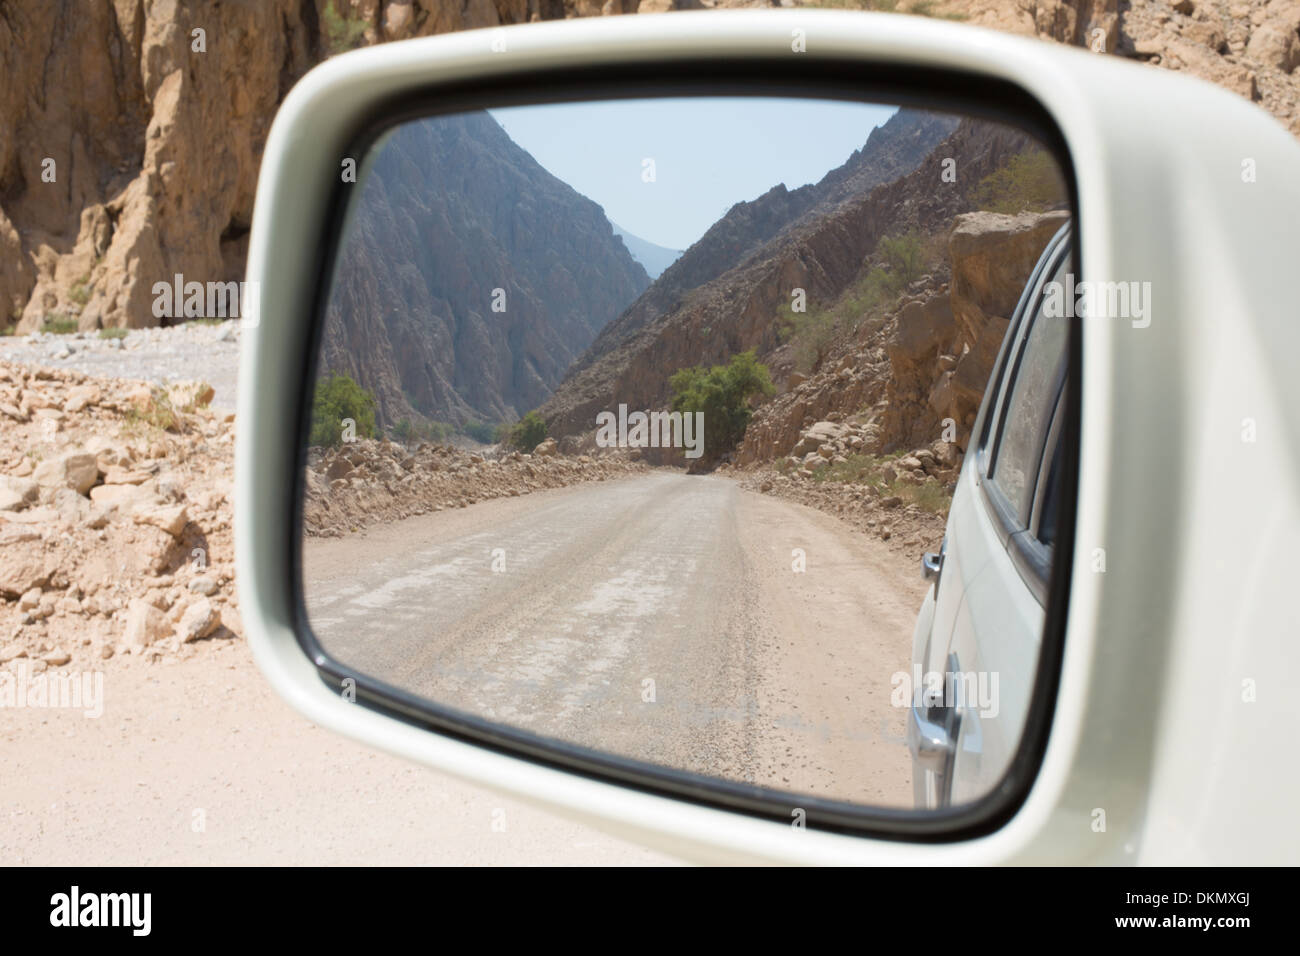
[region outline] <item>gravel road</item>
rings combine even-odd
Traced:
[[[911,806],[910,766],[903,742],[903,711],[890,706],[890,677],[909,666],[912,624],[925,587],[884,546],[811,509],[741,489],[729,479],[660,473],[504,499],[379,527],[344,540],[308,540],[303,559],[309,617],[324,647],[343,664],[442,703],[540,734],[677,768],[775,787],[883,805]],[[806,571],[792,570],[798,548],[806,559]]]
[[[215,324],[192,322],[170,327],[130,330],[122,338],[104,339],[97,332],[62,334],[44,333],[0,338],[0,359],[45,367],[70,369],[92,376],[150,381],[160,384],[190,380],[207,381],[214,389],[213,407],[226,411],[235,411],[240,332],[239,321],[233,320]]]

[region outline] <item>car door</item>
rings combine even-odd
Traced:
[[[1045,308],[1045,290],[1053,283],[1063,283],[1072,266],[1068,242],[1059,234],[1047,251],[1048,260],[1037,288],[1009,337],[1002,376],[982,427],[972,466],[963,477],[970,485],[963,509],[954,515],[949,540],[961,542],[964,587],[943,656],[945,704],[952,709],[954,749],[947,801],[956,805],[988,793],[1005,773],[1023,732],[1038,658],[1051,565],[1059,475],[1058,463],[1068,340],[1068,319]]]
[[[972,447],[953,498],[942,554],[930,569],[935,583],[919,618],[929,626],[919,627],[913,654],[920,673],[913,677],[928,682],[920,711],[913,716],[915,751],[927,737],[934,746],[914,764],[913,794],[918,807],[943,807],[951,801],[956,773],[968,778],[957,790],[968,794],[982,784],[991,785],[992,764],[985,752],[984,731],[996,732],[997,760],[1006,761],[1019,736],[994,724],[1001,710],[990,705],[1007,691],[1002,673],[984,670],[978,631],[1006,631],[1022,649],[1036,639],[1042,620],[1041,600],[1046,588],[1035,585],[1038,602],[1025,602],[1023,587],[1009,574],[1007,548],[1022,526],[1002,521],[987,491],[991,449],[1006,426],[1007,412],[1034,321],[1041,312],[1045,288],[1059,278],[1068,261],[1068,228],[1062,228],[1045,247],[1015,310],[973,434]],[[1013,663],[1017,705],[1024,710],[1036,654]],[[1043,564],[1041,578],[1050,566],[1050,555],[1036,554]],[[973,600],[980,608],[973,617],[969,603]],[[1059,423],[1060,411],[1052,410],[1052,420]],[[943,682],[940,688],[928,683],[932,678]]]

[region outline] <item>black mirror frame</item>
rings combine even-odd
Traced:
[[[339,180],[330,197],[326,228],[312,257],[317,265],[311,321],[301,348],[301,378],[298,384],[296,470],[282,500],[291,550],[281,579],[291,596],[294,634],[331,692],[354,691],[356,704],[439,734],[547,766],[647,792],[789,824],[793,809],[803,809],[807,828],[888,840],[948,842],[972,839],[996,831],[1014,816],[1032,787],[1047,746],[1061,671],[1074,551],[1081,399],[1082,320],[1071,319],[1065,410],[1061,522],[1032,697],[1021,739],[1008,771],[997,787],[974,803],[936,811],[870,807],[723,780],[599,752],[495,724],[473,715],[439,706],[342,666],[326,654],[309,627],[302,586],[302,526],[308,429],[324,313],[334,261],[352,190]],[[1053,154],[1066,181],[1071,209],[1075,272],[1082,274],[1078,188],[1067,142],[1045,108],[1017,85],[974,73],[849,61],[799,59],[787,55],[713,60],[682,58],[668,63],[549,69],[528,74],[442,84],[384,102],[372,121],[356,129],[334,167],[346,157],[366,157],[372,144],[392,126],[420,117],[486,108],[580,100],[684,96],[790,96],[895,104],[982,117],[1018,128],[1036,137]]]

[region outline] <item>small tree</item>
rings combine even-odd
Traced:
[[[481,444],[491,444],[498,440],[496,427],[490,424],[476,420],[468,420],[461,428],[462,433]]]
[[[1031,149],[1011,157],[1006,164],[982,179],[971,192],[972,208],[996,212],[1013,214],[1025,211],[1043,211],[1059,207],[1066,202],[1066,186],[1059,167],[1051,154],[1043,150]]]
[[[503,443],[517,449],[531,451],[547,437],[547,425],[536,410],[529,412],[513,425],[503,427],[502,439]]]
[[[879,243],[879,248],[895,284],[895,292],[900,292],[923,275],[926,266],[925,257],[925,240],[918,231],[914,230],[896,236],[883,238]]]
[[[336,373],[327,378],[317,380],[309,430],[309,445],[336,447],[342,440],[344,419],[355,421],[355,435],[359,438],[371,438],[376,434],[375,412],[377,403],[373,394],[364,389],[346,374]]]
[[[814,306],[803,312],[794,312],[788,305],[783,307],[778,326],[778,335],[781,341],[791,341],[796,366],[800,371],[811,372],[819,365],[833,342],[839,326],[837,316],[829,310]]]
[[[395,423],[391,429],[391,435],[399,442],[404,443],[408,443],[413,440],[416,434],[416,429],[409,418],[403,418]]]
[[[733,355],[728,365],[716,365],[707,369],[702,366],[681,369],[671,377],[669,383],[673,393],[671,410],[687,414],[701,412],[704,417],[704,437],[703,464],[714,464],[726,453],[736,447],[743,437],[751,416],[750,400],[756,397],[771,395],[774,391],[768,368],[757,360],[754,350]]]

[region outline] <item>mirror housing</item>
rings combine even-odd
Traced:
[[[1158,718],[1202,687],[1176,688],[1180,659],[1222,659],[1225,635],[1248,634],[1245,669],[1260,676],[1298,655],[1266,608],[1233,616],[1201,595],[1258,593],[1266,577],[1279,587],[1290,544],[1252,529],[1278,527],[1274,505],[1297,515],[1300,424],[1278,410],[1300,408],[1300,379],[1283,366],[1300,348],[1300,329],[1284,310],[1295,250],[1257,240],[1288,235],[1300,219],[1300,147],[1276,121],[1215,86],[1106,57],[924,18],[799,10],[696,13],[565,21],[405,41],[334,57],[303,78],[281,106],[266,146],[254,214],[247,278],[254,303],[242,357],[236,461],[236,538],[241,608],[254,655],[273,686],[310,720],[370,744],[701,861],[910,864],[1124,862],[1184,852],[1177,827],[1142,831],[1147,804],[1157,794],[1180,807],[1199,793],[1198,816],[1251,818],[1259,794],[1197,783],[1194,764],[1159,758],[1164,748],[1233,731],[1199,719],[1170,731]],[[341,201],[340,164],[368,127],[492,90],[545,99],[566,84],[646,85],[681,71],[713,76],[719,92],[765,79],[777,88],[814,87],[830,78],[973,96],[989,90],[1049,119],[1069,155],[1077,190],[1079,268],[1083,279],[1151,281],[1160,309],[1148,326],[1098,319],[1082,337],[1082,376],[1076,376],[1080,437],[1075,538],[1059,541],[1070,602],[1059,610],[1066,641],[1041,655],[1052,688],[1033,760],[1042,762],[1031,788],[1011,812],[962,829],[953,818],[875,838],[809,830],[580,775],[430,731],[407,715],[352,704],[326,685],[298,640],[303,617],[293,560],[299,444],[307,364]],[[1232,432],[1233,412],[1210,402],[1225,395],[1272,423],[1281,439],[1257,460],[1201,477],[1197,455],[1208,422]],[[1222,528],[1213,539],[1180,527],[1181,508],[1240,488],[1249,477],[1255,492],[1238,506],[1239,541]],[[1236,718],[1234,765],[1269,766],[1267,725],[1286,716],[1286,704],[1271,700]],[[1237,547],[1257,560],[1208,576],[1204,549]],[[1268,179],[1238,189],[1243,157],[1267,172]],[[1091,830],[1087,814],[1101,805],[1112,821],[1105,833]],[[1143,561],[1149,541],[1158,537],[1173,561]],[[1171,471],[1177,476],[1169,490],[1137,478]],[[1153,137],[1150,99],[1162,101],[1162,129]],[[1097,573],[1089,558],[1102,547],[1112,573]],[[1232,846],[1230,828],[1219,824],[1215,845]],[[1235,337],[1222,334],[1225,315],[1238,325]],[[1193,231],[1216,241],[1192,244]]]

